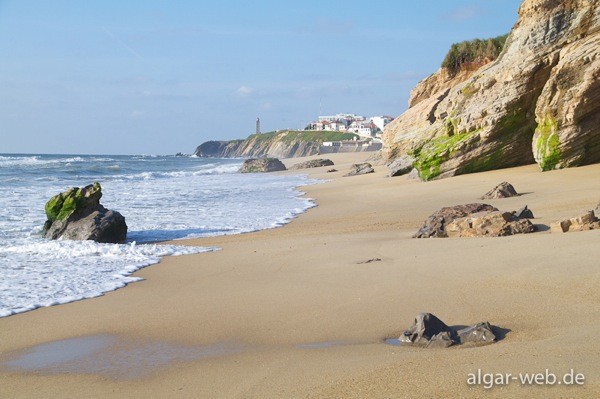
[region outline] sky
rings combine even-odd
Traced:
[[[159,154],[190,153],[204,141],[243,138],[255,132],[255,119],[260,116],[262,132],[286,128],[301,129],[321,114],[354,113],[367,116],[400,114],[406,109],[409,92],[419,80],[436,71],[452,43],[475,38],[487,38],[507,33],[516,21],[520,0],[398,0],[344,1],[312,0],[294,1],[272,0],[236,1],[100,0],[0,0],[0,153],[125,154]]]

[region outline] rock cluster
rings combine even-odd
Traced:
[[[353,164],[351,168],[351,171],[345,175],[344,174],[345,177],[352,176],[374,173],[374,169],[370,163],[361,163],[359,164]]]
[[[277,158],[260,158],[258,159],[249,159],[245,160],[240,170],[241,173],[262,173],[280,171],[285,171],[286,169],[285,165]]]
[[[591,230],[600,228],[600,219],[596,216],[594,211],[589,211],[584,214],[578,217],[564,220],[558,222],[552,225],[551,228],[552,231],[562,232],[579,231]]]
[[[399,338],[400,343],[431,348],[446,348],[452,345],[465,343],[484,344],[496,342],[496,337],[489,322],[483,322],[475,325],[460,329],[454,329],[448,326],[442,321],[434,315],[430,313],[420,313],[415,319],[411,327],[402,334]]]
[[[124,217],[118,212],[106,209],[99,202],[102,196],[101,185],[97,182],[82,188],[75,187],[53,197],[46,203],[45,208],[47,219],[43,229],[44,237],[52,239],[90,240],[103,243],[122,243],[126,241],[127,227]]]
[[[526,218],[520,218],[516,216],[516,212],[502,212],[490,205],[475,203],[443,208],[431,215],[413,237],[416,238],[428,238],[435,237],[439,238],[448,237],[496,237],[520,234],[530,233],[536,230],[535,226]]]
[[[438,238],[447,237],[446,226],[455,220],[461,218],[480,212],[485,212],[498,211],[498,209],[488,204],[472,203],[474,204],[459,205],[451,207],[445,207],[435,212],[427,219],[419,230],[413,237],[416,238],[425,238],[436,237]]]
[[[383,136],[385,157],[390,161],[404,155],[413,155],[420,179],[429,180],[463,174],[528,164],[537,162],[542,170],[548,170],[600,162],[600,3],[596,0],[524,0],[519,9],[519,17],[508,37],[503,51],[496,60],[478,69],[464,80],[428,79],[419,84],[430,86],[417,90],[411,98],[411,108],[386,126]]]
[[[506,182],[502,182],[491,190],[482,196],[481,199],[494,199],[507,198],[511,197],[518,196],[518,194],[514,187],[510,183]]]
[[[473,213],[466,217],[456,219],[447,225],[445,230],[448,237],[479,237],[484,236],[491,237],[510,236],[510,235],[531,233],[536,231],[535,226],[526,218],[517,218],[514,213],[497,211]]]
[[[290,170],[294,170],[310,168],[314,168],[328,166],[333,166],[334,162],[329,159],[315,159],[296,164],[291,167],[290,166]]]

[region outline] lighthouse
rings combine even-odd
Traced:
[[[260,120],[258,116],[256,119],[256,134],[260,134],[261,133],[260,126]]]

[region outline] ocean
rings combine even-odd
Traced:
[[[159,262],[161,256],[199,253],[218,249],[210,248],[155,244],[160,241],[249,232],[281,226],[314,205],[296,187],[316,183],[303,175],[245,174],[236,173],[243,161],[238,159],[213,159],[167,156],[120,156],[0,154],[0,318],[34,309],[98,296],[140,279],[129,276],[140,268]],[[101,183],[103,196],[101,202],[106,208],[119,211],[127,219],[128,235],[126,244],[100,244],[89,241],[47,240],[40,235],[45,220],[44,205],[49,198],[71,187],[82,187],[96,181]]]

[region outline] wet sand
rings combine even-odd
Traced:
[[[375,174],[343,178],[351,163],[364,160],[370,154],[335,154],[331,156],[340,172],[326,173],[330,166],[305,172],[329,182],[301,189],[319,205],[282,228],[246,234],[184,241],[186,245],[218,246],[221,251],[170,258],[134,274],[146,280],[100,297],[34,311],[0,319],[0,398],[211,397],[265,398],[270,397],[348,398],[479,397],[600,397],[600,344],[596,336],[600,326],[600,231],[561,234],[544,231],[551,222],[594,208],[600,199],[600,165],[543,173],[534,165],[424,183],[398,178],[385,178],[385,168],[378,166]],[[501,181],[510,181],[522,195],[514,198],[484,201],[506,211],[529,205],[542,232],[504,238],[436,239],[413,240],[411,236],[429,214],[443,206],[479,201],[479,197]],[[452,326],[487,321],[508,331],[498,343],[481,347],[431,350],[385,345],[384,339],[398,336],[420,311],[430,311]],[[522,386],[517,382],[487,390],[467,385],[467,375],[480,369],[486,373],[552,372],[560,376],[571,369],[586,376],[584,386]],[[288,166],[301,160],[287,160]]]

